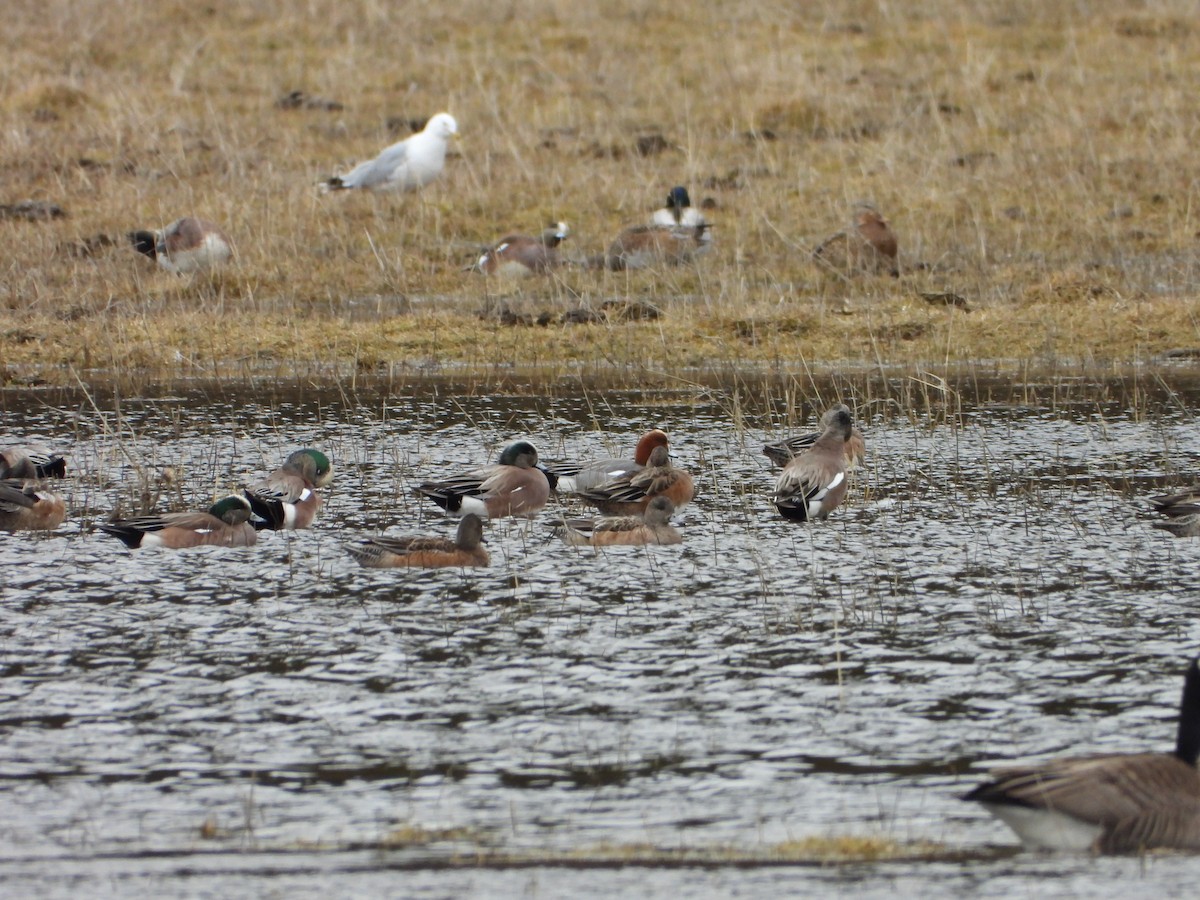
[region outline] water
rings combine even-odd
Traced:
[[[123,398],[30,392],[1,394],[5,444],[43,437],[68,456],[71,520],[53,535],[0,535],[0,876],[12,896],[122,895],[346,895],[479,896],[811,894],[1065,895],[1114,891],[1150,896],[1195,885],[1192,860],[1014,856],[1012,835],[980,809],[957,800],[990,765],[1067,752],[1170,748],[1184,662],[1200,648],[1198,543],[1154,530],[1139,498],[1188,479],[1200,449],[1183,394],[1156,399],[1106,387],[984,385],[951,424],[934,408],[906,417],[885,401],[865,404],[868,459],[843,507],[823,526],[807,528],[778,519],[767,502],[774,475],[759,445],[782,435],[779,404],[753,390],[710,387],[668,392],[468,392],[437,381],[394,394],[182,388],[170,396]],[[698,475],[699,499],[677,516],[683,547],[574,549],[552,538],[545,520],[489,526],[490,569],[468,572],[362,570],[344,551],[345,542],[376,532],[452,534],[453,525],[407,491],[416,481],[492,460],[510,437],[530,437],[548,459],[627,453],[642,429],[667,429],[676,461]],[[257,548],[131,553],[93,527],[115,509],[199,507],[268,471],[300,445],[328,451],[339,470],[316,528],[265,536]],[[780,842],[828,834],[937,842],[956,855],[937,860],[840,866],[687,867],[446,869],[449,860],[483,850],[601,856],[615,846],[763,851]]]

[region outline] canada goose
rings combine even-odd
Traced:
[[[1196,767],[1200,746],[1200,670],[1197,659],[1192,661],[1185,674],[1175,749],[1170,753],[1148,753],[1057,758],[1041,765],[998,771],[994,779],[970,791],[961,799],[979,802],[1014,830],[1028,849],[1085,850],[1101,853],[1128,853],[1156,849],[1200,851],[1200,774]]]

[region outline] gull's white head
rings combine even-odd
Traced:
[[[458,129],[456,120],[448,113],[443,112],[437,114],[430,118],[425,127],[424,131],[435,136],[445,139],[458,134]]]

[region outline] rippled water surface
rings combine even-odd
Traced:
[[[901,415],[891,402],[858,403],[870,453],[842,510],[811,529],[777,519],[767,501],[774,476],[759,446],[788,432],[767,398],[711,388],[662,393],[465,393],[441,384],[366,397],[313,388],[291,393],[187,389],[164,397],[90,397],[32,392],[3,394],[0,444],[44,440],[68,456],[70,521],[52,535],[0,535],[0,878],[14,895],[64,896],[82,890],[128,896],[386,895],[453,896],[896,894],[1054,895],[1191,893],[1198,865],[1189,857],[1103,860],[1004,853],[1015,839],[981,809],[957,800],[990,764],[1067,752],[1170,748],[1184,661],[1200,648],[1198,543],[1151,529],[1139,498],[1194,477],[1200,447],[1190,399],[1140,409],[1137,398],[963,404],[957,415]],[[415,482],[492,460],[511,437],[531,438],[547,460],[627,454],[640,431],[659,425],[671,434],[674,459],[698,476],[699,497],[678,516],[683,547],[584,549],[559,544],[543,520],[489,525],[490,570],[365,571],[344,552],[345,543],[376,532],[451,534],[453,525],[408,492]],[[112,513],[208,506],[214,496],[261,476],[300,445],[325,449],[339,469],[320,520],[307,532],[265,535],[257,548],[131,553],[93,527]],[[584,852],[617,845],[750,850],[813,835],[862,835],[936,842],[964,852],[962,860],[809,867],[691,868],[443,870],[435,862],[475,850]]]

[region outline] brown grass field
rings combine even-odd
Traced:
[[[694,366],[799,367],[981,362],[1127,364],[1198,344],[1200,28],[1184,3],[1055,0],[660,4],[643,0],[420,3],[373,0],[156,0],[9,0],[0,32],[0,205],[31,199],[59,203],[67,215],[42,222],[0,218],[0,383],[66,382],[95,370],[237,377],[240,373],[507,365],[637,372]],[[692,266],[628,274],[572,268],[513,286],[463,271],[484,244],[564,218],[573,228],[565,249],[579,256],[602,249],[622,225],[645,220],[675,183],[713,202],[715,250]],[[417,195],[319,194],[315,185],[408,133],[407,123],[448,109],[462,130],[441,179]],[[196,213],[225,225],[239,249],[236,264],[214,280],[173,277],[131,249],[124,233]],[[900,236],[901,278],[832,274],[812,261],[811,248],[844,225],[857,199],[874,200]],[[280,109],[277,100],[294,89],[338,102],[342,109]],[[662,315],[649,321],[619,314],[626,304],[652,304]],[[605,313],[587,324],[561,323],[562,313],[581,308]],[[967,302],[966,310],[940,302],[949,294]]]

